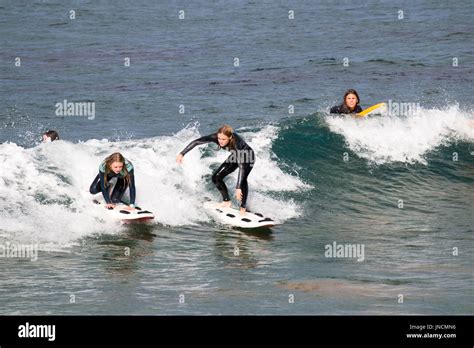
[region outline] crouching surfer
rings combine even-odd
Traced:
[[[134,210],[135,206],[136,192],[134,174],[134,168],[131,162],[126,159],[119,153],[113,153],[102,162],[99,167],[99,172],[93,181],[90,187],[90,193],[94,195],[101,192],[106,203],[105,207],[109,209],[114,209],[117,203],[125,203],[122,199],[127,188],[129,188],[130,198],[130,204],[125,209],[130,210]],[[111,180],[116,178],[116,182],[110,195],[109,191],[112,181]]]

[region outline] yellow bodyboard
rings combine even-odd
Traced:
[[[365,116],[370,113],[382,107],[386,106],[386,103],[382,102],[372,106],[356,114],[358,117],[362,117]]]

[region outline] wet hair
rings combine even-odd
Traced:
[[[218,129],[217,133],[226,135],[230,139],[228,145],[230,149],[234,149],[235,151],[235,138],[233,135],[233,128],[228,125],[223,125]]]
[[[122,173],[123,171],[124,173],[123,179],[124,179],[127,186],[130,184],[130,175],[127,169],[126,162],[126,161],[122,154],[117,152],[110,155],[104,160],[105,164],[104,183],[106,186],[107,184],[107,178],[108,174],[112,171],[110,167],[111,167],[112,163],[116,162],[123,163]]]
[[[348,110],[349,108],[346,103],[346,97],[350,94],[354,94],[356,96],[357,100],[356,106],[359,105],[360,101],[359,95],[355,89],[350,89],[345,92],[343,100],[343,104]]]
[[[42,134],[50,138],[51,140],[52,141],[59,140],[59,135],[57,131],[53,130],[49,130],[46,132]]]

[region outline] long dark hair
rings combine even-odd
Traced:
[[[359,95],[355,89],[350,89],[346,91],[344,95],[343,102],[344,108],[345,106],[348,110],[349,108],[346,103],[346,99],[347,95],[352,94],[354,94],[356,97],[357,99],[356,108],[358,104],[359,106],[360,100]]]
[[[220,127],[217,132],[218,134],[222,134],[226,135],[230,139],[228,144],[229,148],[235,150],[235,143],[236,141],[234,136],[233,135],[233,130],[230,126],[225,124]]]

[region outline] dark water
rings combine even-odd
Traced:
[[[39,244],[37,261],[0,257],[0,313],[6,314],[473,314],[473,217],[474,171],[472,82],[474,70],[472,16],[473,2],[367,2],[362,6],[352,2],[287,2],[121,1],[39,2],[5,1],[0,2],[0,143],[0,243]],[[222,123],[230,123],[255,149],[258,161],[249,179],[249,207],[276,218],[280,224],[270,230],[238,230],[214,223],[201,208],[202,196],[219,197],[208,177],[226,155],[209,148],[188,154],[182,167],[174,165],[175,154],[191,139],[215,130]],[[104,218],[91,204],[87,190],[102,158],[119,149],[136,167],[138,203],[157,214],[154,225],[122,226]],[[382,115],[360,120],[328,115],[327,108],[339,102],[346,88],[357,88],[363,108],[382,101],[419,104],[421,109],[410,115]],[[96,103],[94,119],[83,116],[57,116],[55,104],[63,101]],[[325,248],[334,242],[364,245],[364,259],[326,257]],[[39,135],[48,128],[57,129],[63,141],[38,146]],[[76,10],[76,20],[69,19],[69,10]],[[21,57],[21,67],[15,67],[15,57]],[[185,11],[185,20],[178,19],[180,9]],[[294,10],[295,19],[288,19],[288,10]],[[228,179],[229,186],[235,184],[235,175]],[[123,66],[128,56],[131,66]],[[237,56],[241,66],[233,66]]]

